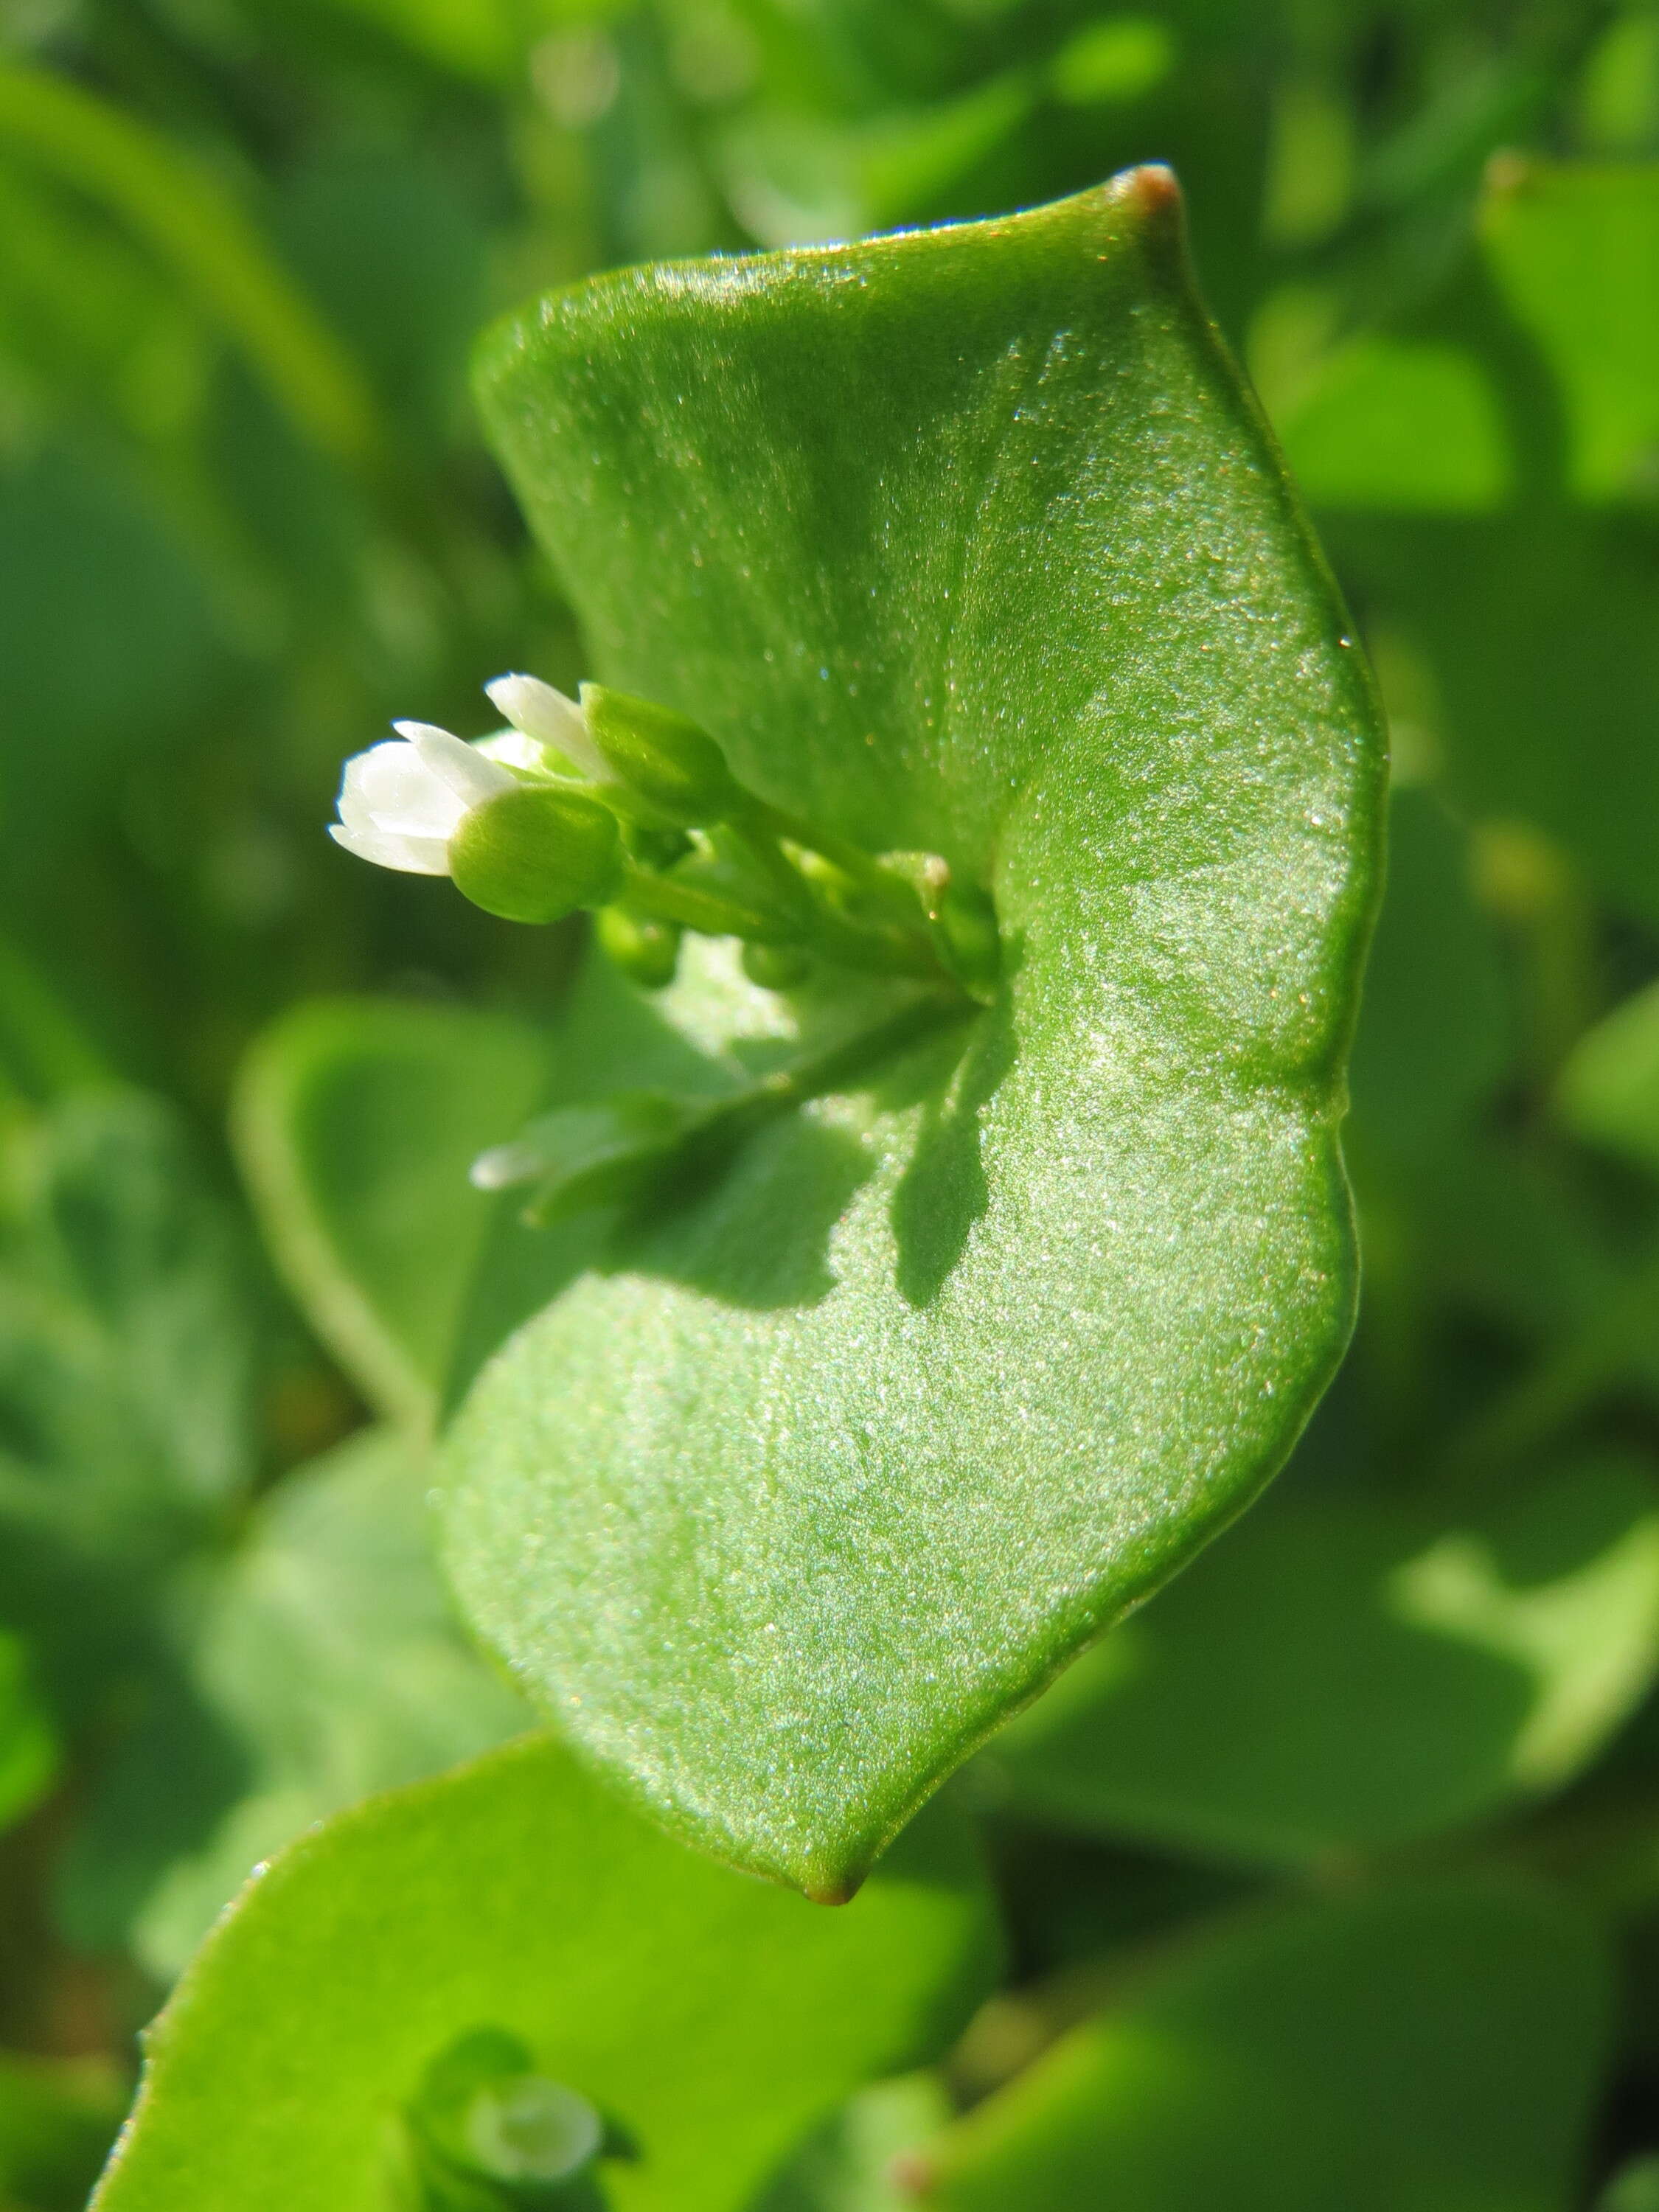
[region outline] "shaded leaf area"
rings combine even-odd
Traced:
[[[56,1917],[66,1938],[85,1952],[129,1954],[161,1981],[170,1978],[253,1864],[320,1816],[373,1790],[438,1770],[522,1728],[524,1711],[461,1640],[432,1561],[425,1474],[415,1447],[386,1435],[350,1444],[261,1493],[257,1399],[267,1382],[269,1295],[228,1201],[176,1115],[150,1097],[119,1091],[83,1096],[19,1126],[12,1152],[21,1189],[0,1251],[0,1599],[23,1639],[6,1638],[9,1727],[1,1764],[9,1809],[22,1809],[52,1778],[54,1733],[72,1749],[81,1770],[76,1820],[56,1874]]]
[[[1261,429],[1189,288],[1171,182],[1146,170],[1030,216],[824,252],[644,274],[560,295],[493,341],[482,376],[493,429],[608,679],[700,717],[761,793],[868,848],[932,850],[996,896],[1009,971],[1000,1000],[958,1046],[895,1062],[890,1085],[769,1129],[707,1198],[665,1210],[627,1255],[556,1298],[483,1371],[448,1445],[450,1563],[471,1619],[584,1745],[687,1837],[824,1897],[843,1896],[939,1778],[1092,1632],[1161,1578],[1273,1471],[1333,1367],[1349,1324],[1347,1216],[1332,1132],[1376,860],[1381,756],[1368,681]],[[721,1008],[689,979],[669,1018],[696,1036]]]
[[[1517,2212],[1559,2212],[1575,2199],[1596,2073],[1612,2018],[1609,1965],[1595,1928],[1556,1900],[1521,1891],[1452,1885],[1304,1905],[1248,1923],[1152,1978],[1107,2014],[1066,2036],[1015,2085],[981,2106],[931,2153],[929,2202],[962,2210],[1018,2203],[1034,2212],[1087,2212],[1127,2203],[1152,2212],[1224,2201],[1244,2212],[1310,2212],[1340,2203],[1362,2212],[1424,2212],[1445,2203],[1504,2204]]]
[[[1274,1863],[1391,1847],[1486,1818],[1512,1798],[1557,1787],[1592,1759],[1645,1692],[1659,1662],[1659,1494],[1640,1467],[1571,1465],[1465,1516],[1319,1480],[1304,1454],[1296,1474],[1147,1607],[1093,1650],[985,1755],[986,1782],[1009,1810],[1180,1848]]]
[[[687,1853],[608,1796],[551,1746],[532,1741],[347,1814],[296,1844],[252,1885],[200,1954],[149,2039],[147,2085],[123,2148],[95,2201],[100,2208],[283,2207],[310,2200],[365,2212],[382,2204],[398,2107],[415,2094],[428,2063],[459,2034],[485,2026],[520,2037],[546,2077],[574,2088],[611,2121],[629,2154],[602,2162],[605,2190],[616,2207],[741,2208],[795,2136],[864,2079],[924,2058],[953,2032],[983,1984],[995,1950],[982,1884],[967,1834],[940,1815],[908,1838],[853,1906],[834,1916]],[[220,2147],[211,2163],[198,2154],[204,2134]]]

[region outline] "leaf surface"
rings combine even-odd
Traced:
[[[698,718],[765,797],[866,848],[932,850],[995,894],[1009,975],[999,1005],[855,1097],[825,1098],[754,1140],[727,1176],[641,1231],[624,1228],[486,1367],[452,1432],[449,1557],[471,1615],[577,1741],[685,1836],[828,1899],[845,1895],[935,1783],[1077,1648],[1241,1507],[1283,1458],[1346,1339],[1352,1261],[1337,1142],[1342,1061],[1372,892],[1382,757],[1368,679],[1267,439],[1192,292],[1168,175],[1147,170],[1030,216],[826,250],[623,274],[554,297],[491,346],[482,386],[498,445],[581,617],[600,676]],[[667,998],[661,1015],[708,1056],[778,1015],[705,960]]]
[[[293,1847],[254,1882],[211,1936],[149,2037],[146,2080],[135,2119],[95,2203],[100,2212],[287,2212],[313,2203],[337,2212],[382,2212],[389,2136],[429,2062],[459,2035],[487,2027],[521,2037],[543,2072],[595,2103],[638,2155],[602,2169],[617,2212],[739,2212],[801,2132],[867,2079],[928,2056],[955,2029],[995,1961],[986,1896],[966,1831],[941,1817],[917,1833],[846,1912],[830,1916],[685,1851],[603,1791],[546,1741],[530,1740],[342,1816]]]

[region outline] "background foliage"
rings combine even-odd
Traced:
[[[456,1176],[507,1093],[532,1098],[570,939],[499,927],[438,889],[353,865],[320,836],[343,758],[407,712],[480,731],[479,681],[510,665],[574,680],[580,647],[479,440],[464,380],[477,326],[538,288],[630,258],[825,237],[1030,204],[1148,158],[1178,167],[1210,303],[1251,371],[1320,525],[1382,678],[1395,748],[1391,876],[1356,1054],[1350,1139],[1367,1272],[1360,1330],[1339,1382],[1277,1492],[994,1744],[954,1793],[983,1822],[1011,1949],[1007,1981],[933,2072],[866,2093],[799,2155],[765,2203],[876,2212],[915,2143],[947,2204],[1251,2204],[1328,2206],[1363,2172],[1382,2206],[1659,2203],[1659,12],[1642,4],[1206,0],[1111,12],[1077,0],[6,0],[0,10],[0,2203],[78,2204],[128,2097],[134,2035],[244,1872],[318,1818],[496,1743],[525,1716],[461,1641],[428,1560],[421,1461],[474,1220]],[[295,1193],[270,1130],[298,1122],[349,1173]],[[461,1032],[478,1081],[452,1079]]]

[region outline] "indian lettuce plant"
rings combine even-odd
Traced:
[[[1639,2212],[1659,2204],[1659,1738],[1656,455],[1659,448],[1659,38],[1647,3],[1553,7],[853,0],[138,0],[15,9],[0,31],[0,2196],[7,2212]]]
[[[507,729],[474,745],[420,721],[348,764],[333,836],[365,861],[434,877],[510,922],[596,916],[532,1115],[471,1161],[472,1184],[501,1192],[429,1362],[445,1559],[467,1619],[571,1751],[526,1746],[343,1820],[280,1859],[209,1942],[151,2035],[146,2083],[100,2204],[371,2203],[398,2185],[420,2202],[742,2205],[806,2122],[868,2076],[935,2056],[990,1956],[960,1809],[918,1810],[985,1737],[1247,1504],[1288,1454],[1346,1346],[1356,1282],[1339,1140],[1347,1048],[1378,875],[1384,752],[1373,685],[1272,439],[1193,289],[1174,179],[1147,167],[1031,214],[831,249],[629,271],[550,296],[485,347],[480,397],[505,463],[579,612],[598,675],[574,699],[526,674],[489,684]],[[351,1200],[341,1120],[307,1105],[328,1040],[297,1096],[256,1077],[244,1124],[254,1172],[305,1191],[310,1260],[378,1304],[326,1207]],[[476,1073],[466,1026],[430,1042],[454,1090]],[[349,1989],[302,2026],[319,1974]]]

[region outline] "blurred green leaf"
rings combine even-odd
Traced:
[[[1575,1133],[1650,1174],[1659,1174],[1659,985],[1651,985],[1629,997],[1583,1036],[1561,1072],[1556,1100],[1564,1121]]]
[[[97,2061],[46,2059],[0,2051],[0,2202],[19,2212],[81,2212],[118,2127],[126,2100],[125,2089],[112,2069]]]
[[[1659,1493],[1641,1469],[1613,1462],[1576,1464],[1483,1510],[1451,1516],[1432,1498],[1410,1504],[1328,1485],[1299,1470],[1139,1614],[1109,1635],[982,1755],[989,1782],[1014,1808],[1090,1830],[1252,1859],[1293,1861],[1334,1850],[1383,1848],[1468,1823],[1520,1794],[1558,1786],[1594,1756],[1646,1692],[1659,1665]]]
[[[1595,2212],[1659,2212],[1659,2156],[1644,2156],[1625,2166],[1595,2201]]]
[[[1579,509],[1548,507],[1508,517],[1427,520],[1328,514],[1323,521],[1340,567],[1370,605],[1405,624],[1430,660],[1441,703],[1448,788],[1472,816],[1520,817],[1565,842],[1606,896],[1637,915],[1659,916],[1659,878],[1652,824],[1659,817],[1659,754],[1650,738],[1659,689],[1659,539],[1633,521],[1602,520]]]
[[[36,1146],[32,1211],[26,1235],[0,1279],[0,1516],[50,1531],[87,1556],[122,1557],[134,1571],[218,1521],[254,1474],[251,1408],[257,1310],[247,1253],[173,1111],[143,1093],[74,1096],[42,1122]]]
[[[915,2201],[898,2178],[903,2162],[944,2128],[952,2112],[943,2082],[937,2075],[920,2073],[879,2083],[860,2092],[791,2160],[784,2174],[757,2200],[752,2212],[905,2212]]]
[[[931,2203],[944,2212],[1186,2211],[1224,2203],[1231,2212],[1566,2212],[1577,2177],[1612,2010],[1609,1967],[1597,1935],[1567,1905],[1519,1890],[1450,1884],[1314,1904],[1253,1922],[1188,1950],[1098,2020],[1068,2034],[1011,2087],[979,2106],[937,2149]]]
[[[380,431],[371,397],[355,363],[269,252],[256,229],[212,177],[137,118],[53,72],[8,59],[0,63],[0,149],[40,165],[45,171],[106,205],[169,263],[187,289],[239,343],[298,425],[322,447],[343,460],[364,464],[379,457]]]
[[[1318,507],[1382,513],[1479,514],[1504,507],[1514,486],[1507,433],[1495,393],[1478,360],[1454,346],[1372,337],[1351,341],[1328,355],[1276,422],[1291,467],[1306,496]]]
[[[274,1255],[314,1326],[375,1406],[419,1431],[428,1426],[453,1356],[463,1304],[489,1229],[494,1200],[470,1186],[467,1171],[480,1152],[514,1136],[545,1094],[550,1049],[532,1029],[503,1018],[440,1006],[362,1000],[316,1001],[286,1013],[254,1046],[240,1078],[233,1118],[239,1156]]]
[[[985,1895],[965,1834],[940,1818],[904,1842],[850,1907],[833,1915],[686,1852],[604,1792],[548,1744],[531,1741],[346,1814],[295,1845],[255,1882],[209,1941],[148,2039],[146,2078],[133,2126],[96,2201],[100,2212],[284,2212],[313,2203],[335,2212],[380,2212],[389,2118],[414,2094],[428,2063],[460,2033],[489,2026],[521,2037],[543,2072],[595,2104],[638,2155],[602,2168],[617,2212],[739,2212],[794,2138],[866,2079],[927,2056],[958,2026],[994,1951]]]
[[[1352,1103],[1348,1149],[1393,1161],[1431,1152],[1468,1128],[1504,1073],[1510,1045],[1508,994],[1498,936],[1473,901],[1468,838],[1432,793],[1397,790],[1390,807],[1388,882],[1370,959],[1350,1068]]]
[[[58,1766],[58,1749],[52,1729],[38,1698],[26,1646],[16,1638],[0,1629],[0,1831],[9,1826],[35,1804],[52,1781]],[[0,2150],[0,2172],[3,2169],[3,2152]]]
[[[1260,427],[1188,287],[1171,184],[1146,170],[1030,216],[811,254],[609,281],[556,297],[494,340],[483,387],[495,434],[579,610],[602,675],[702,720],[761,793],[869,849],[922,848],[995,889],[1012,976],[1000,1002],[966,1032],[896,1064],[873,1097],[830,1100],[767,1130],[708,1194],[617,1237],[488,1366],[450,1434],[447,1553],[469,1615],[588,1749],[708,1848],[837,1898],[951,1766],[1104,1621],[1149,1589],[1252,1494],[1287,1450],[1346,1336],[1350,1259],[1334,1129],[1355,969],[1369,921],[1381,761],[1368,683]],[[789,1008],[708,965],[664,995],[663,1012],[695,1042],[789,1034]]]
[[[1659,164],[1598,167],[1514,161],[1498,165],[1483,207],[1483,240],[1502,290],[1559,382],[1569,428],[1568,482],[1573,495],[1590,502],[1659,499]]]
[[[430,1776],[530,1725],[527,1711],[462,1643],[431,1557],[425,1471],[397,1436],[368,1434],[290,1476],[263,1502],[232,1557],[215,1575],[191,1634],[188,1669],[203,1714],[239,1754],[243,1790],[185,1852],[135,1866],[131,1839],[159,1832],[138,1801],[176,1788],[179,1715],[165,1708],[130,1739],[100,1791],[71,1856],[72,1917],[88,1933],[99,1894],[133,1893],[132,1948],[152,1972],[170,1979],[252,1869],[311,1825],[373,1793]]]

